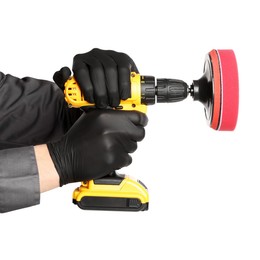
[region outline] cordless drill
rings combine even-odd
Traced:
[[[189,94],[196,101],[201,102],[204,106],[206,119],[211,128],[218,130],[222,130],[231,131],[235,129],[238,115],[239,88],[238,79],[238,72],[235,54],[232,50],[213,50],[206,55],[202,77],[198,80],[194,80],[190,86],[182,80],[163,78],[156,79],[152,76],[145,76],[132,72],[130,76],[131,86],[131,97],[126,100],[121,100],[120,105],[112,109],[121,110],[136,110],[145,113],[147,112],[147,105],[152,105],[156,103],[170,103],[185,100]],[[82,182],[81,186],[74,191],[73,196],[73,202],[83,209],[112,210],[135,211],[143,211],[148,209],[149,199],[148,191],[146,187],[142,182],[131,177],[114,172],[109,175],[97,180]],[[65,88],[64,92],[66,101],[70,107],[78,108],[88,106],[95,106],[95,104],[88,103],[85,99],[74,77],[71,77],[65,84]]]

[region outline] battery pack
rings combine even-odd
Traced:
[[[143,211],[148,210],[149,200],[148,190],[144,184],[139,180],[135,179],[131,176],[120,174],[114,172],[114,173],[99,179],[95,180],[91,180],[86,182],[82,182],[81,186],[76,189],[73,194],[73,203],[77,205],[80,208],[86,210],[98,210],[121,211]]]

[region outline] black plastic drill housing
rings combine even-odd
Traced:
[[[184,100],[188,96],[189,90],[188,92],[189,87],[188,86],[184,81],[173,79],[161,78],[157,79],[157,86],[155,86],[155,78],[151,76],[141,76],[141,103],[147,105],[155,104],[156,102],[159,103],[167,103],[178,102]]]
[[[160,103],[165,103],[178,102],[183,100],[187,98],[188,92],[188,85],[183,81],[174,79],[170,79],[160,78],[161,79],[157,79],[157,102]]]

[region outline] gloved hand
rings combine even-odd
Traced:
[[[68,132],[60,141],[47,144],[50,154],[60,178],[60,186],[68,183],[100,178],[116,170],[129,165],[132,161],[130,154],[137,149],[137,142],[142,140],[145,135],[144,127],[147,124],[148,120],[145,114],[135,111],[118,111],[110,109],[93,109],[88,112],[83,114]]]
[[[121,99],[124,100],[131,96],[130,77],[130,73],[134,72],[138,73],[138,70],[134,62],[127,54],[113,51],[111,50],[103,50],[95,48],[89,52],[83,54],[79,54],[74,57],[73,66],[73,70],[74,76],[82,91],[86,100],[91,103],[95,103],[97,108],[105,108],[108,106],[115,107],[119,105]],[[56,72],[53,78],[57,85],[63,87],[65,83],[71,74],[70,68],[64,66],[61,70]]]

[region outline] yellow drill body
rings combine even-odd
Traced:
[[[121,100],[120,105],[116,108],[114,109],[131,110],[136,110],[145,113],[147,112],[147,106],[141,103],[141,80],[142,76],[133,72],[130,77],[131,83],[131,97],[126,100]],[[83,95],[74,77],[71,77],[65,84],[65,88],[64,92],[65,96],[65,99],[69,106],[70,107],[78,108],[86,106],[95,106],[95,104],[90,103],[85,100]]]

